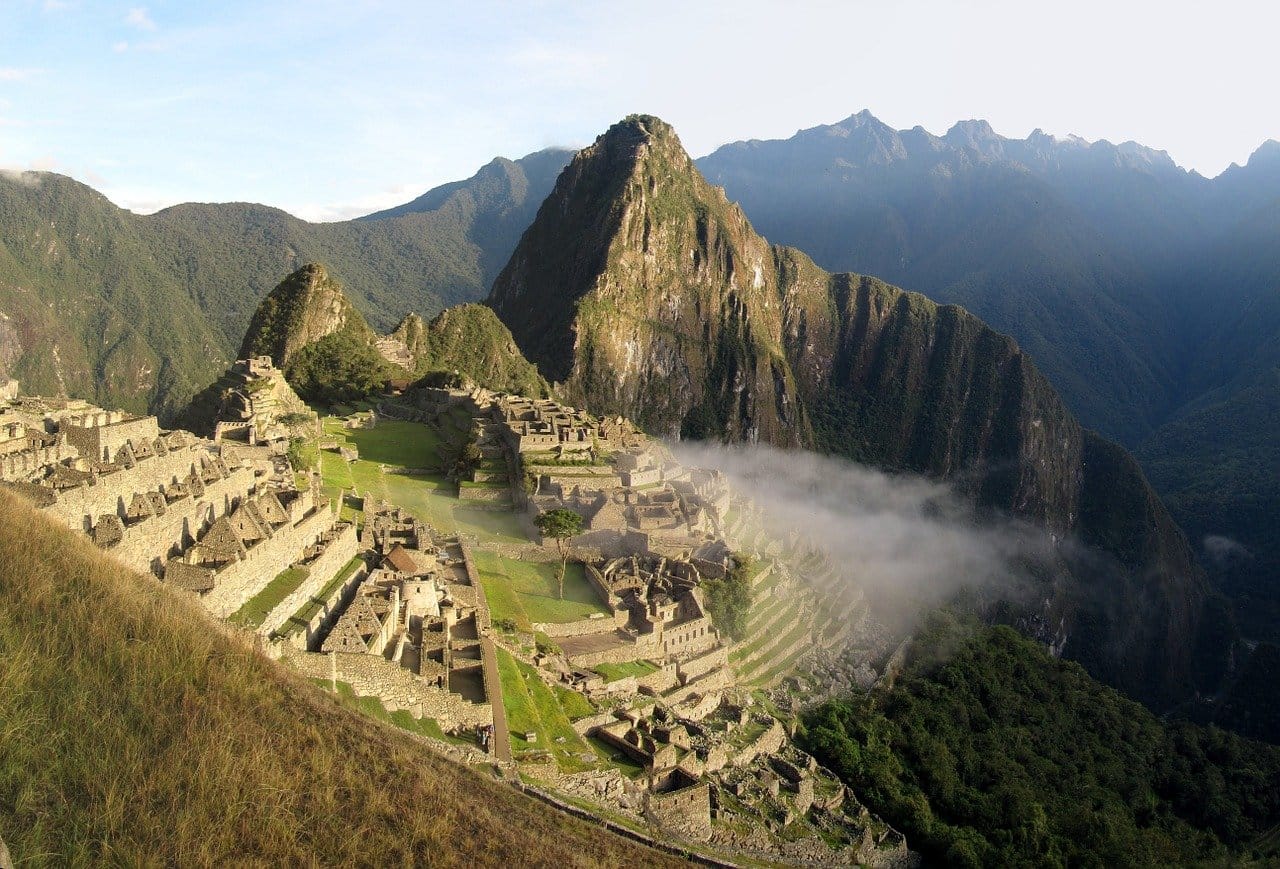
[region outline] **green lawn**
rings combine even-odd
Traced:
[[[283,571],[256,595],[248,600],[241,608],[229,617],[229,621],[250,628],[260,627],[267,615],[291,593],[296,590],[310,574],[306,569],[290,567]]]
[[[499,647],[496,652],[504,702],[513,750],[517,754],[531,750],[544,750],[552,753],[560,767],[567,771],[577,771],[593,766],[576,756],[592,750],[573,729],[565,710],[557,696],[532,667],[516,659]],[[524,734],[530,731],[537,733],[537,741],[532,743],[524,740]],[[563,742],[555,741],[562,736]]]
[[[362,557],[356,556],[350,561],[323,587],[314,595],[292,616],[284,624],[277,632],[280,636],[286,636],[304,628],[320,609],[331,594],[354,573],[363,562]]]
[[[555,696],[564,714],[572,721],[595,714],[597,710],[583,694],[566,687],[557,685],[554,689]]]
[[[612,682],[629,676],[642,677],[658,670],[658,666],[647,660],[641,660],[616,664],[605,663],[595,667],[593,671],[604,677],[607,682]]]
[[[395,420],[381,420],[374,428],[344,429],[340,425],[325,428],[328,433],[357,447],[361,461],[416,468],[430,467],[440,469],[440,447],[445,442],[438,431],[424,424]]]
[[[473,555],[494,619],[511,618],[526,631],[532,622],[560,623],[579,620],[595,613],[608,614],[586,577],[582,564],[569,564],[564,583],[564,600],[559,599],[556,578],[559,564],[527,562],[505,557],[491,551],[475,550]]]

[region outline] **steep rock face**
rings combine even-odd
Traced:
[[[1194,668],[1190,659],[1206,589],[1187,544],[1127,452],[1084,430],[1017,343],[956,306],[941,306],[869,277],[827,273],[795,249],[768,246],[720,190],[705,183],[667,124],[639,115],[616,125],[572,161],[494,286],[490,302],[528,355],[573,400],[598,413],[624,413],[663,433],[813,447],[891,469],[908,470],[951,481],[979,506],[1022,518],[1107,553],[1100,560],[1061,552],[1061,569],[1076,579],[1057,591],[1054,611],[1093,645],[1067,648],[1114,684],[1157,703],[1192,691]]]
[[[611,130],[572,160],[494,286],[490,302],[528,355],[549,378],[560,382],[566,397],[602,413],[622,413],[663,434],[706,436],[723,431],[732,439],[799,445],[809,441],[809,431],[780,342],[781,311],[772,249],[750,227],[740,210],[702,180],[670,127],[656,118],[635,115]]]
[[[364,319],[355,309],[343,291],[341,284],[331,276],[323,265],[313,263],[302,267],[285,278],[259,305],[252,318],[241,347],[239,358],[269,355],[277,367],[284,368],[302,348],[332,334],[345,331],[373,340],[373,333]]]

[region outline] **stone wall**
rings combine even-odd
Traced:
[[[334,516],[325,506],[314,510],[295,525],[280,527],[270,536],[248,550],[242,559],[228,564],[217,572],[215,588],[200,597],[205,607],[216,616],[224,618],[235,612],[281,572],[300,557],[303,549],[313,543],[334,524]]]
[[[665,654],[670,655],[696,654],[714,647],[720,641],[712,625],[710,619],[704,616],[664,628],[662,632],[662,646]]]
[[[458,695],[424,682],[408,670],[377,655],[345,653],[322,654],[285,648],[284,660],[306,676],[327,680],[334,678],[351,686],[357,696],[378,697],[389,711],[405,709],[416,718],[433,717],[446,732],[464,727],[488,726],[493,723],[491,705],[472,703]]]
[[[572,637],[604,632],[609,629],[625,627],[629,619],[629,613],[625,610],[617,610],[610,617],[601,613],[599,617],[582,619],[570,622],[558,623],[532,623],[533,630],[542,632],[553,638]]]
[[[705,841],[711,838],[710,785],[704,781],[670,793],[647,792],[645,798],[645,814],[652,822],[665,829],[694,841]]]
[[[672,663],[668,663],[653,672],[637,678],[637,687],[645,693],[656,695],[666,691],[678,684],[679,678],[676,666]]]
[[[725,667],[717,670],[713,670],[700,677],[693,679],[663,695],[663,700],[669,704],[675,705],[696,694],[705,694],[718,691],[733,686],[734,682],[731,672]]]
[[[768,756],[776,753],[784,743],[786,739],[785,730],[780,722],[774,720],[771,726],[751,743],[735,754],[732,760],[733,765],[742,766],[749,764],[758,756]]]
[[[575,667],[589,669],[603,663],[624,663],[636,660],[650,658],[661,654],[654,633],[638,637],[635,643],[627,642],[620,646],[600,651],[571,656],[571,661]]]
[[[73,446],[66,443],[64,439],[60,438],[51,446],[34,448],[6,453],[0,457],[0,481],[10,482],[23,481],[40,472],[49,465],[60,462],[65,459],[78,457],[79,451]]]
[[[130,441],[151,443],[160,435],[156,417],[149,416],[96,425],[82,425],[71,423],[60,426],[60,431],[65,432],[69,443],[78,448],[84,457],[99,461],[111,461],[120,448]]]
[[[682,661],[677,664],[680,677],[685,681],[689,681],[715,669],[726,666],[728,661],[728,647],[720,646],[698,656]]]
[[[72,529],[87,533],[100,515],[112,513],[122,516],[134,494],[165,488],[189,476],[193,468],[198,472],[202,469],[201,457],[207,453],[201,445],[173,449],[163,455],[154,455],[138,460],[133,468],[121,468],[99,477],[96,483],[58,491],[56,503],[45,509],[48,514],[64,522]]]
[[[205,485],[204,494],[198,498],[186,497],[167,505],[165,513],[148,517],[137,523],[124,526],[123,537],[106,551],[135,569],[144,572],[157,572],[168,558],[194,541],[208,524],[230,511],[237,500],[245,497],[254,483],[253,471],[238,467],[225,478]]]
[[[486,486],[472,487],[463,485],[459,487],[458,496],[460,500],[487,503],[496,503],[509,501],[511,492],[509,486],[491,487]]]
[[[368,568],[362,563],[346,581],[332,591],[304,628],[291,632],[282,642],[300,651],[318,650],[321,638],[331,627],[354,595],[356,589],[368,575]]]
[[[358,550],[358,541],[355,526],[349,523],[344,523],[335,527],[336,536],[330,540],[319,557],[306,566],[308,577],[291,593],[284,598],[265,618],[258,632],[267,635],[282,625],[314,595],[321,591],[355,556]]]

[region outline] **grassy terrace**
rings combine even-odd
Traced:
[[[578,756],[593,751],[574,730],[562,701],[530,666],[516,659],[503,649],[496,649],[504,704],[514,753],[519,757],[520,753],[535,750],[550,751],[561,768],[567,771],[577,771],[594,766]],[[523,738],[526,732],[538,733],[538,741],[530,743]],[[575,694],[579,701],[573,701],[575,714],[583,709],[577,702],[586,703],[585,698]]]
[[[511,513],[460,503],[457,498],[455,485],[443,473],[409,474],[383,471],[381,465],[414,468],[440,468],[440,453],[449,453],[466,434],[451,425],[445,433],[421,423],[388,420],[371,429],[344,429],[339,419],[326,418],[324,423],[327,436],[358,449],[361,458],[349,463],[334,451],[322,451],[321,468],[326,494],[334,497],[342,490],[354,490],[361,496],[368,494],[401,506],[447,536],[460,533],[513,545],[526,544],[528,540],[518,517]]]
[[[609,683],[629,676],[642,677],[659,670],[658,665],[646,660],[640,660],[618,664],[601,664],[595,667],[594,671],[602,676]]]
[[[350,561],[323,587],[314,595],[292,616],[275,632],[280,636],[287,636],[304,629],[337,588],[349,578],[358,568],[362,564],[362,560],[358,555]]]
[[[769,646],[769,650],[764,655],[739,659],[737,665],[739,673],[753,680],[761,678],[765,675],[773,675],[780,664],[777,656],[787,651],[791,645],[801,639],[812,629],[808,619],[798,619],[784,637],[778,638],[774,633],[760,647]],[[805,646],[796,652],[789,653],[784,662],[791,662],[809,648]],[[764,674],[756,673],[761,665],[774,665]]]
[[[539,563],[516,560],[487,550],[475,550],[473,556],[494,619],[511,618],[521,630],[529,631],[533,622],[562,623],[586,618],[593,613],[608,614],[586,578],[582,564],[568,564],[564,583],[564,600],[558,599],[556,577],[559,563]]]
[[[230,616],[229,621],[242,626],[255,629],[261,626],[267,615],[289,595],[297,589],[309,575],[309,571],[303,568],[290,567],[283,571],[256,595],[248,600],[240,609]]]

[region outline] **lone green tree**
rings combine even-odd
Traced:
[[[583,524],[583,517],[575,511],[564,508],[559,508],[542,512],[535,518],[535,524],[544,538],[551,538],[555,540],[557,548],[563,560],[557,578],[559,599],[563,600],[563,590],[568,554],[567,541],[581,532]]]

